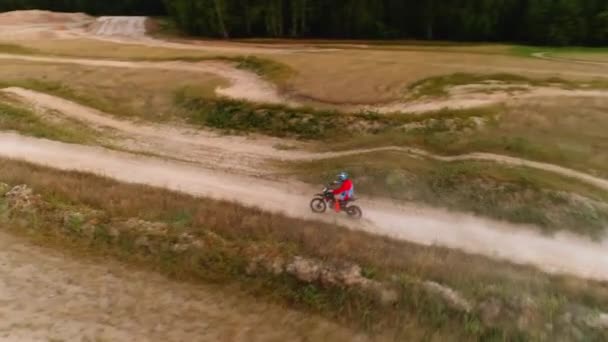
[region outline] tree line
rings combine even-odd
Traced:
[[[500,41],[558,45],[588,45],[597,46],[608,45],[608,0],[103,0],[0,0],[0,10],[35,8],[63,11],[82,11],[94,14],[123,14],[170,15],[180,29],[189,34],[212,37],[228,38],[251,37],[333,38],[372,39],[415,39],[469,41]]]

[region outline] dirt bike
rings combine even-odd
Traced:
[[[331,191],[331,186],[327,185],[323,189],[322,193],[316,194],[310,203],[310,207],[314,213],[325,213],[328,208],[334,208],[335,204],[335,197],[332,190]],[[353,198],[346,201],[340,201],[340,206],[343,212],[344,212],[350,217],[356,219],[362,219],[362,211],[359,207],[355,205],[350,204],[356,200]]]

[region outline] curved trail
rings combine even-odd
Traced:
[[[194,131],[158,124],[146,124],[117,119],[110,115],[55,96],[20,88],[7,88],[0,91],[16,96],[23,102],[39,110],[49,109],[57,111],[68,117],[82,121],[89,125],[99,128],[104,127],[112,128],[135,142],[134,148],[146,152],[160,153],[167,156],[173,156],[183,160],[201,163],[209,167],[232,170],[240,170],[248,173],[259,174],[263,168],[262,163],[266,160],[296,161],[319,160],[389,151],[406,153],[445,162],[474,160],[495,162],[513,166],[523,166],[557,174],[582,181],[608,191],[608,180],[575,170],[556,165],[489,153],[473,153],[455,156],[443,156],[432,154],[421,149],[393,146],[332,152],[322,152],[318,153],[301,150],[279,150],[274,147],[280,140],[276,139],[258,139],[254,141],[245,137],[229,137],[202,131]]]
[[[65,255],[55,249],[40,247],[0,231],[0,336],[0,341],[244,341],[297,341],[318,340],[365,341],[365,338],[323,319],[273,305],[263,303],[238,292],[211,286],[197,286],[169,280],[154,272],[148,272],[125,266],[110,259],[105,259],[101,262]]]
[[[5,54],[0,53],[0,60],[15,60],[33,62],[60,64],[73,64],[87,66],[108,67],[134,69],[150,69],[163,70],[186,71],[198,73],[205,73],[219,76],[226,79],[230,82],[230,86],[216,89],[217,94],[237,99],[241,99],[256,102],[278,104],[289,104],[290,101],[279,94],[275,85],[265,81],[255,74],[251,72],[234,68],[227,63],[215,61],[208,61],[191,63],[178,61],[170,62],[125,61],[86,59],[80,58],[65,58],[21,55]]]
[[[425,245],[438,245],[524,264],[532,264],[547,272],[564,273],[608,282],[608,240],[599,243],[580,237],[564,233],[551,238],[524,227],[470,216],[414,207],[400,206],[380,201],[360,200],[368,218],[362,224],[336,218],[330,215],[316,216],[310,213],[307,204],[314,189],[301,185],[280,183],[222,173],[217,173],[187,164],[166,161],[107,150],[102,148],[67,144],[53,141],[25,137],[10,133],[0,133],[0,156],[48,166],[65,170],[76,170],[98,174],[122,181],[156,186],[200,196],[232,201],[299,218],[330,220],[357,229]]]
[[[601,66],[608,67],[608,62],[593,61],[583,60],[572,59],[559,57],[549,56],[547,52],[539,52],[537,53],[533,53],[532,56],[536,58],[552,61],[562,62],[567,63],[584,64],[589,65],[596,65]]]
[[[145,61],[126,61],[102,59],[70,58],[11,54],[0,53],[0,59],[59,64],[74,64],[78,65],[133,69],[147,69],[185,71],[212,74],[226,79],[230,85],[224,88],[220,87],[216,88],[216,94],[230,98],[260,103],[278,104],[296,107],[302,105],[297,101],[282,94],[274,84],[265,80],[253,72],[238,69],[228,63],[216,61],[186,62],[178,61],[161,61],[157,62]],[[608,97],[608,91],[596,90],[574,90],[547,88],[537,88],[517,95],[513,95],[506,92],[490,94],[461,94],[446,100],[439,100],[403,102],[394,102],[372,106],[363,105],[345,108],[351,111],[375,111],[379,113],[390,113],[399,112],[411,114],[418,114],[446,109],[458,110],[482,107],[517,99],[554,96],[571,97]]]

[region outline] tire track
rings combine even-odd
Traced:
[[[409,206],[401,206],[378,200],[360,200],[365,212],[366,221],[361,223],[341,219],[334,216],[316,216],[311,213],[308,204],[310,197],[315,191],[308,186],[275,182],[206,170],[191,165],[107,150],[97,147],[75,145],[40,139],[25,137],[10,133],[0,133],[0,156],[64,170],[75,170],[97,174],[125,182],[155,186],[199,196],[231,201],[273,212],[304,219],[326,220],[372,233],[424,245],[437,245],[504,260],[519,264],[533,265],[546,272],[564,274],[608,282],[608,240],[598,242],[568,233],[558,233],[553,237],[545,236],[526,226],[516,225],[438,210]]]
[[[57,111],[68,117],[79,120],[93,127],[109,127],[131,138],[138,138],[139,143],[150,152],[161,153],[167,156],[176,156],[183,160],[196,161],[210,161],[212,166],[228,170],[241,168],[249,173],[263,173],[264,169],[269,170],[262,163],[273,160],[294,162],[299,161],[312,161],[383,152],[399,152],[444,162],[465,161],[489,161],[516,167],[526,167],[552,173],[584,182],[600,189],[608,191],[608,180],[562,166],[491,153],[474,153],[452,156],[437,155],[418,148],[393,146],[342,151],[314,153],[303,150],[280,150],[275,147],[282,140],[276,139],[261,139],[253,140],[241,137],[230,137],[198,131],[193,131],[166,125],[135,123],[129,121],[117,119],[108,114],[51,95],[15,87],[1,90],[2,92],[16,96],[24,102],[35,108],[49,109]]]

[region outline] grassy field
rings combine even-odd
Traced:
[[[388,50],[372,48],[360,49],[347,48],[323,52],[297,52],[278,54],[257,54],[257,56],[285,66],[294,72],[291,78],[279,82],[284,91],[313,103],[320,102],[338,104],[373,104],[400,99],[405,95],[409,85],[426,78],[455,73],[516,73],[526,77],[541,78],[560,77],[581,80],[589,80],[602,76],[594,65],[570,64],[566,69],[563,63],[551,62],[533,58],[527,53],[516,52],[504,46],[423,46],[411,44],[405,48]],[[128,59],[177,59],[223,57],[234,57],[252,54],[245,52],[239,53],[238,47],[245,49],[252,44],[207,42],[208,47],[237,47],[234,51],[207,51],[120,44],[91,40],[41,41],[21,41],[18,46],[41,53],[71,56]],[[272,46],[277,44],[254,44]]]
[[[550,98],[526,101],[519,101],[505,105],[471,110],[445,110],[423,115],[380,115],[372,113],[347,114],[309,109],[291,109],[278,106],[258,106],[236,101],[216,101],[181,93],[176,98],[176,104],[185,110],[192,123],[227,130],[262,133],[277,136],[288,136],[325,141],[319,144],[323,150],[342,150],[392,145],[422,147],[438,154],[451,155],[475,152],[490,152],[557,164],[602,176],[608,175],[608,143],[603,133],[608,125],[607,117],[603,114],[608,106],[608,99],[564,98]],[[433,86],[423,90],[427,93],[439,93],[444,88]]]
[[[437,154],[450,155],[478,152],[490,152],[557,164],[608,178],[608,142],[605,138],[607,98],[543,98],[513,101],[502,105],[471,110],[440,111],[423,115],[401,114],[380,115],[372,112],[340,113],[330,109],[299,108],[261,105],[216,98],[212,90],[226,81],[202,73],[193,78],[192,73],[44,64],[10,61],[0,66],[0,86],[16,85],[60,96],[119,116],[157,121],[186,121],[194,125],[242,134],[249,132],[316,141],[319,150],[337,150],[392,145],[421,147]],[[230,54],[222,56],[202,51],[172,49],[84,40],[35,45],[1,45],[0,49],[10,52],[54,54],[106,58],[197,61],[218,58],[233,62],[241,68],[253,71],[279,83],[285,92],[314,105],[317,101],[338,104],[385,102],[396,98],[425,99],[446,97],[449,87],[499,81],[514,87],[550,85],[568,89],[606,89],[608,85],[595,66],[571,64],[566,70],[562,64],[529,57],[540,48],[474,45],[468,46],[443,45],[417,46],[404,42],[397,44],[381,43],[370,47],[347,47],[353,42],[341,42],[345,50],[309,53],[269,54],[259,57]],[[390,195],[402,199],[414,199],[454,209],[470,211],[513,221],[530,222],[557,229],[570,229],[580,221],[586,224],[585,234],[597,235],[605,224],[603,216],[565,210],[563,216],[541,212],[548,206],[546,193],[534,191],[538,209],[525,211],[524,207],[501,209],[502,197],[507,196],[496,181],[496,171],[473,166],[469,169],[473,178],[493,181],[477,184],[482,188],[448,189],[440,200],[427,196],[428,189],[415,194]],[[604,56],[601,50],[549,49],[551,53],[577,53],[594,58]],[[487,204],[478,199],[468,204],[458,196],[472,196],[476,190],[497,198]],[[277,41],[232,44],[232,46],[284,46],[292,43]],[[530,190],[511,174],[505,182],[513,185],[519,194]],[[421,185],[434,181],[425,177],[426,170],[415,168],[410,171],[417,176]],[[394,166],[390,160],[375,160],[378,169],[393,170]],[[303,41],[300,46],[324,46],[327,42]],[[570,190],[565,182],[559,182],[551,191]],[[531,183],[543,189],[543,180],[533,176]],[[323,174],[311,174],[315,181]],[[514,201],[524,203],[524,196]],[[222,47],[227,43],[211,43]],[[354,169],[358,165],[343,165]]]
[[[604,133],[608,123],[605,111],[608,106],[608,99],[588,99],[548,98],[534,101],[519,102],[486,110],[470,116],[480,118],[475,121],[457,115],[440,119],[430,118],[405,126],[373,135],[361,136],[357,139],[339,139],[330,145],[325,145],[326,149],[347,149],[374,146],[396,145],[419,146],[441,154],[449,155],[483,151],[503,154],[562,165],[600,176],[608,176],[608,156],[606,152],[607,141]],[[462,111],[467,114],[472,111]]]
[[[0,160],[0,181],[13,185],[28,184],[42,197],[31,208],[13,208],[5,197],[0,195],[0,226],[41,243],[86,254],[113,257],[162,272],[177,279],[241,287],[242,293],[334,319],[343,324],[392,340],[485,341],[571,340],[599,341],[608,339],[606,331],[597,327],[597,313],[608,312],[608,284],[545,274],[538,270],[435,247],[423,247],[367,234],[324,223],[297,220],[230,203],[197,198],[153,188],[124,184],[86,174],[61,172],[8,160]],[[441,155],[491,152],[561,165],[608,178],[608,99],[555,97],[520,100],[474,110],[446,110],[420,115],[409,114],[343,113],[328,109],[355,104],[378,104],[399,99],[445,98],[449,87],[498,80],[515,87],[552,85],[570,89],[607,87],[608,67],[541,60],[529,55],[544,51],[563,58],[608,61],[606,51],[481,45],[421,45],[409,42],[351,42],[299,41],[299,46],[333,48],[337,51],[258,54],[179,49],[83,40],[42,40],[0,45],[0,52],[133,60],[181,61],[224,60],[276,82],[282,92],[311,105],[309,109],[262,105],[216,98],[213,90],[227,81],[211,75],[159,70],[142,70],[6,61],[0,65],[0,87],[19,86],[59,96],[121,117],[154,121],[178,121],[238,134],[255,133],[307,140],[313,149],[324,151],[392,145],[420,147]],[[316,184],[327,181],[339,170],[347,169],[355,176],[358,194],[415,202],[509,221],[534,224],[547,233],[568,231],[596,238],[604,237],[608,221],[608,194],[586,184],[539,171],[479,162],[442,163],[389,152],[278,166],[281,174]],[[286,272],[250,271],[252,260],[281,261],[299,256],[331,265],[358,264],[365,279],[387,285],[397,296],[389,303],[363,288],[302,280]],[[0,130],[12,130],[29,135],[82,144],[99,144],[86,128],[48,116],[41,117],[13,103],[10,98],[0,96]],[[425,288],[426,280],[444,284],[472,304],[470,312]],[[210,42],[211,46],[294,48],[293,41],[262,41],[226,43]]]
[[[90,67],[56,64],[40,64],[24,62],[9,62],[0,64],[0,87],[13,86],[19,86],[63,97],[106,112],[124,117],[141,118],[154,121],[161,120],[169,121],[180,117],[178,110],[174,105],[174,91],[188,87],[189,93],[207,97],[213,96],[216,87],[225,85],[225,81],[216,77],[201,73],[194,74],[187,72],[169,72],[161,70],[133,70],[116,68]]]
[[[3,159],[0,165],[0,181],[12,184],[29,184],[41,197],[28,207],[15,207],[0,196],[0,226],[44,244],[88,254],[104,255],[157,270],[177,279],[241,286],[242,290],[257,297],[326,316],[347,325],[393,340],[407,338],[431,340],[539,340],[557,338],[585,340],[600,340],[606,338],[604,330],[593,328],[593,320],[598,311],[608,311],[608,293],[604,284],[567,277],[548,276],[531,268],[517,266],[434,247],[423,247],[390,240],[326,224],[292,219],[233,204],[197,198],[153,188],[123,184],[86,174],[55,171]],[[297,256],[333,263],[354,262],[361,266],[365,277],[391,286],[398,295],[388,306],[362,290],[299,280],[287,274],[246,272],[251,259],[262,255],[275,260]],[[468,313],[451,305],[441,296],[429,292],[421,285],[425,280],[447,285],[472,304]],[[186,235],[201,242],[179,250],[174,248]]]

